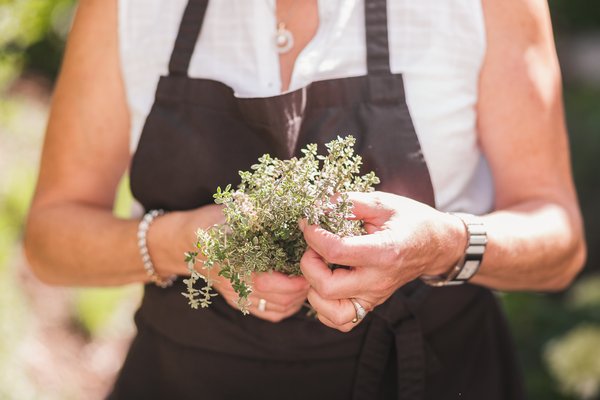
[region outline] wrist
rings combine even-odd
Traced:
[[[459,213],[452,213],[452,215],[457,217],[463,223],[467,236],[467,243],[463,254],[458,263],[447,273],[443,275],[422,275],[421,279],[429,285],[439,287],[439,286],[456,285],[462,284],[470,280],[477,272],[481,264],[484,254],[487,242],[487,234],[485,226],[481,219],[471,214]]]
[[[434,261],[425,268],[423,275],[437,276],[439,275],[446,276],[460,261],[464,255],[468,240],[468,232],[464,224],[461,219],[454,215],[449,213],[441,213],[440,233],[438,243],[438,255]]]
[[[187,273],[187,269],[183,260],[184,258],[183,253],[192,249],[194,239],[193,232],[190,236],[185,228],[184,219],[184,212],[169,212],[153,220],[152,228],[148,230],[147,237],[147,245],[157,274],[162,277],[167,277],[173,275],[183,275]]]
[[[148,245],[150,249],[157,273],[162,276],[177,275],[190,275],[184,260],[184,253],[199,250],[194,246],[197,240],[196,233],[198,229],[209,229],[215,224],[222,223],[224,219],[221,206],[213,205],[208,205],[199,208],[185,211],[172,211],[156,219],[148,234]]]

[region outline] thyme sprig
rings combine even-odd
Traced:
[[[306,218],[310,224],[317,224],[340,236],[351,236],[364,234],[363,221],[353,219],[352,204],[346,193],[350,191],[369,192],[380,181],[373,172],[359,177],[362,158],[354,153],[355,139],[351,136],[337,138],[326,145],[327,155],[317,155],[317,144],[310,144],[301,150],[302,157],[281,160],[266,154],[259,158],[257,164],[251,166],[251,171],[240,171],[241,183],[235,191],[230,185],[223,189],[219,187],[214,195],[215,203],[223,205],[226,222],[206,230],[198,229],[197,234],[196,251],[186,253],[186,261],[191,276],[184,280],[188,290],[183,294],[192,308],[208,307],[214,294],[211,289],[213,283],[210,277],[210,270],[217,265],[219,269],[218,275],[228,278],[238,296],[238,307],[246,314],[250,305],[248,297],[252,291],[251,275],[255,272],[276,271],[291,275],[301,275],[300,260],[307,246],[298,225],[300,218]],[[206,274],[201,274],[194,268],[201,255]],[[198,290],[195,286],[200,280],[205,285]]]

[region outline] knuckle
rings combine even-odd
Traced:
[[[328,281],[324,281],[320,282],[317,289],[322,298],[328,299],[332,298],[334,295],[334,289],[330,282]]]
[[[374,301],[367,301],[363,306],[367,312],[372,312],[375,308],[378,305],[384,302],[380,300],[376,300]]]
[[[331,246],[324,249],[325,254],[325,258],[330,262],[336,263],[341,261],[343,258],[345,252],[344,251],[341,247],[341,246],[336,244],[336,245]]]
[[[264,279],[263,279],[259,276],[258,276],[254,278],[253,283],[253,284],[255,291],[264,291],[265,289],[265,284]]]
[[[371,289],[373,293],[379,293],[386,290],[387,284],[385,283],[385,279],[382,279],[377,281],[372,284]]]
[[[269,318],[270,321],[273,322],[277,323],[282,321],[285,317],[285,315],[283,314],[278,313],[276,314],[275,314],[270,317]]]
[[[317,318],[320,322],[329,327],[334,328],[334,326],[325,318],[324,317],[321,313],[318,313],[317,316]]]
[[[386,276],[379,280],[379,282],[375,285],[376,291],[380,293],[382,292],[386,292],[390,291],[393,286],[393,279],[390,277]]]
[[[306,297],[307,301],[314,307],[315,298],[316,294],[315,289],[312,288],[308,290]]]
[[[299,311],[302,307],[302,304],[295,303],[291,305],[286,309],[286,313],[290,316],[294,314]]]
[[[333,315],[330,318],[333,323],[339,326],[343,326],[347,321],[345,319],[340,313],[337,313]]]
[[[400,255],[400,251],[399,246],[394,246],[390,245],[386,250],[383,255],[383,262],[384,266],[394,266],[398,264],[399,262]]]
[[[295,304],[295,302],[293,298],[284,298],[280,303],[283,308],[287,311],[291,309]]]
[[[302,278],[298,278],[291,281],[291,290],[295,292],[295,291],[299,291],[306,292],[308,289],[308,283],[306,279]]]
[[[390,232],[385,234],[381,253],[380,254],[380,262],[383,266],[387,267],[391,267],[395,266],[399,264],[403,254],[400,246],[398,242],[394,238]]]
[[[310,257],[308,251],[305,251],[301,257],[300,260],[300,265],[302,266],[306,264],[309,261]]]
[[[380,210],[385,208],[384,199],[384,195],[385,194],[380,191],[375,191],[372,196],[373,206],[376,209]]]

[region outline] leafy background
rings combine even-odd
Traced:
[[[74,0],[0,0],[0,399],[85,399],[103,398],[117,372],[134,329],[131,319],[142,293],[139,285],[105,289],[55,288],[44,285],[35,279],[28,270],[21,249],[24,220],[33,191],[51,90],[58,71],[75,4]],[[589,253],[587,266],[575,285],[564,293],[550,294],[515,293],[499,294],[505,305],[522,363],[530,399],[600,399],[600,208],[599,162],[600,148],[600,8],[593,2],[578,0],[550,0],[557,44],[564,75],[566,107],[575,178],[586,225]],[[131,202],[125,177],[116,201],[115,214],[127,217]]]

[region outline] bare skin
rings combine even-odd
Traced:
[[[486,227],[489,241],[481,269],[471,282],[496,289],[546,291],[562,290],[570,284],[584,264],[586,251],[581,218],[571,174],[567,137],[562,100],[560,72],[554,46],[547,1],[539,0],[483,0],[488,40],[487,52],[480,78],[478,110],[478,131],[480,144],[489,161],[494,178],[496,211],[482,217]],[[302,260],[302,271],[311,285],[308,298],[324,324],[343,331],[352,329],[356,310],[348,298],[355,297],[367,311],[382,303],[399,287],[423,274],[432,275],[445,273],[457,262],[466,242],[466,232],[458,219],[406,198],[385,193],[353,194],[357,217],[367,220],[371,234],[359,238],[341,239],[314,226],[303,226],[305,237],[310,247]],[[323,260],[355,267],[351,270],[329,270]]]
[[[287,29],[293,33],[295,46],[287,53],[280,54],[279,58],[280,64],[280,70],[281,88],[282,92],[286,92],[289,88],[295,62],[298,56],[301,52],[312,39],[317,31],[319,23],[317,0],[303,0],[299,1],[293,0],[278,0],[276,12],[277,20],[285,23]]]
[[[580,269],[586,256],[581,220],[572,183],[561,99],[560,77],[545,2],[537,0],[484,1],[488,38],[488,51],[480,79],[479,140],[494,172],[497,210],[484,217],[490,241],[482,268],[473,283],[506,290],[558,290],[568,285]],[[135,242],[138,220],[119,220],[111,214],[117,183],[131,161],[128,146],[129,117],[119,67],[117,35],[116,0],[83,0],[79,7],[55,93],[42,158],[39,181],[27,225],[25,250],[35,273],[45,282],[63,285],[117,285],[147,280]],[[433,275],[447,271],[459,258],[467,237],[459,220],[412,200],[385,193],[355,196],[358,216],[367,219],[372,234],[352,243],[327,234],[315,227],[303,227],[310,247],[301,263],[306,278],[290,278],[276,273],[255,275],[253,304],[260,298],[268,300],[267,312],[249,309],[255,316],[277,322],[297,312],[307,295],[323,323],[344,331],[353,328],[354,308],[347,298],[354,297],[370,310],[403,284],[423,274]],[[162,275],[187,274],[181,254],[190,249],[197,227],[206,228],[224,219],[218,206],[205,206],[194,210],[170,213],[157,219],[149,231],[148,244],[156,269]],[[279,57],[283,92],[288,88],[295,58],[316,32],[319,20],[315,0],[295,4],[295,15],[301,15],[306,23],[288,26],[296,37],[297,47],[291,54]],[[236,298],[229,284],[219,279],[214,286],[232,306]],[[332,275],[323,260],[355,266],[351,271],[336,270]],[[279,1],[279,12],[289,6],[289,0]]]
[[[39,178],[26,229],[25,250],[33,271],[45,282],[58,285],[120,285],[135,282],[146,282],[147,278],[141,262],[136,242],[138,220],[120,220],[111,215],[117,184],[130,163],[129,144],[129,116],[119,64],[118,49],[116,0],[82,0],[80,4],[69,39],[61,73],[55,91],[43,151]],[[219,206],[207,206],[184,212],[173,212],[156,219],[148,233],[148,247],[159,275],[188,274],[182,254],[192,248],[197,227],[207,228],[224,220]],[[306,299],[308,284],[303,277],[292,278],[278,273],[255,275],[250,312],[260,318],[277,322],[299,311]],[[295,58],[312,37],[318,24],[316,0],[295,3],[295,17],[309,18],[312,23],[304,25],[293,21],[289,26],[296,38],[296,46],[293,51],[281,57],[282,89],[288,88]],[[234,307],[237,297],[227,280],[216,278],[215,289]],[[256,309],[260,297],[268,301],[266,311],[262,312]],[[278,7],[278,13],[290,6],[289,0],[284,0]]]

